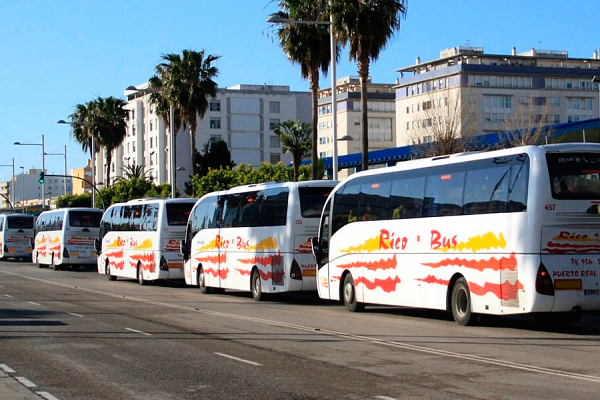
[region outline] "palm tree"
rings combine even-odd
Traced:
[[[331,5],[334,18],[334,29],[337,39],[344,45],[349,44],[349,50],[350,60],[357,62],[358,70],[361,86],[361,114],[362,136],[362,169],[366,170],[368,166],[368,123],[367,100],[367,88],[370,60],[376,61],[381,51],[392,37],[395,31],[400,30],[400,19],[406,16],[408,0],[332,0]]]
[[[311,146],[311,135],[312,128],[310,124],[298,121],[289,120],[278,124],[275,126],[274,131],[282,145],[282,149],[284,153],[288,152],[292,154],[293,160],[294,178],[294,182],[298,181],[299,173],[299,169],[302,159],[308,156]],[[315,165],[313,165],[313,169],[315,169]]]
[[[189,127],[190,137],[190,158],[193,162],[196,148],[197,115],[203,118],[209,104],[208,97],[216,98],[217,84],[213,79],[218,75],[218,69],[212,65],[220,56],[207,54],[203,51],[183,50],[182,55],[176,54],[162,54],[163,62],[157,65],[155,69],[156,75],[149,80],[152,91],[151,100],[157,107],[157,112],[169,122],[166,116],[171,106],[175,112],[176,116],[174,123],[175,127],[174,131],[177,132],[181,123]],[[195,165],[192,161],[193,176],[197,173]]]
[[[122,144],[126,136],[126,121],[128,117],[128,112],[125,108],[126,104],[124,100],[111,96],[107,98],[98,97],[95,101],[95,121],[97,141],[100,146],[104,147],[106,160],[106,183],[108,186],[110,182],[110,175],[112,159],[112,152]]]
[[[75,107],[75,111],[69,116],[72,122],[71,126],[72,130],[71,134],[75,141],[81,144],[82,151],[86,152],[90,151],[90,159],[93,160],[92,150],[93,130],[91,122],[93,113],[94,113],[93,108],[95,104],[92,100],[85,104],[77,104]]]
[[[278,31],[278,37],[282,48],[289,60],[300,65],[302,79],[309,79],[312,102],[312,127],[318,127],[318,111],[319,70],[326,75],[331,61],[330,44],[330,37],[327,25],[310,23],[321,20],[327,15],[327,0],[321,0],[308,1],[302,0],[280,0],[279,4],[280,12],[272,15],[285,19],[296,21],[310,21],[305,24],[297,22],[283,25]],[[317,166],[318,159],[317,148],[317,133],[314,128],[312,132],[311,175],[313,180],[318,179]]]

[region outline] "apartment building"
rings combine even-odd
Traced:
[[[547,125],[587,120],[598,116],[598,83],[592,81],[594,76],[600,76],[600,58],[596,51],[591,58],[569,58],[567,51],[558,51],[533,49],[518,55],[514,47],[509,55],[485,54],[483,47],[460,46],[441,51],[438,59],[426,62],[417,59],[415,64],[399,69],[400,77],[396,83],[396,147],[435,140],[433,126],[456,124],[460,136],[521,129],[524,121]]]
[[[274,133],[274,128],[277,123],[289,120],[311,121],[311,101],[309,92],[290,91],[289,86],[241,84],[217,90],[216,98],[209,99],[209,106],[203,118],[197,117],[196,146],[198,151],[202,152],[203,147],[208,141],[221,140],[227,142],[233,161],[238,165],[242,163],[256,167],[262,163],[290,163],[292,159],[291,155],[283,153],[278,139]],[[170,159],[169,152],[172,148],[168,129],[165,125],[165,121],[157,115],[154,105],[150,103],[150,91],[147,83],[137,86],[137,90],[126,90],[125,95],[128,101],[129,121],[126,137],[122,145],[113,152],[110,169],[111,180],[122,175],[126,166],[143,166],[147,176],[152,178],[155,184],[170,183]],[[185,182],[189,181],[192,169],[189,130],[182,127],[176,134],[175,139],[176,168],[176,187],[183,192]],[[99,151],[96,163],[96,176],[98,182],[105,182],[106,166],[104,151]]]
[[[361,116],[361,103],[360,82],[358,77],[347,76],[336,80],[336,92],[337,140],[338,156],[361,152],[361,137],[362,133]],[[379,150],[396,146],[396,130],[395,93],[393,84],[372,83],[369,77],[367,92],[369,150]],[[333,140],[331,94],[331,87],[318,91],[318,154],[319,158],[333,157]],[[338,177],[342,178],[347,175],[343,170]]]

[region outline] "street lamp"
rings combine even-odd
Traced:
[[[21,196],[22,212],[24,215],[25,211],[24,194],[24,167],[22,166],[20,167],[21,171]]]
[[[65,144],[64,148],[64,152],[62,153],[45,153],[46,156],[57,156],[61,155],[64,156],[64,175],[63,179],[64,187],[64,195],[68,194],[67,193],[67,147]]]
[[[331,104],[333,137],[332,176],[333,180],[337,180],[338,176],[338,159],[337,136],[337,101],[336,72],[336,47],[335,36],[333,28],[333,13],[330,12],[330,21],[309,21],[291,20],[280,17],[276,15],[271,15],[265,21],[270,23],[293,24],[324,25],[329,25],[330,37],[330,53],[331,75],[331,96],[332,106]],[[313,159],[313,168],[316,168],[316,159]],[[316,132],[316,127],[313,127],[313,131]],[[331,0],[330,0],[329,4],[331,7]]]
[[[174,110],[173,105],[169,102],[169,137],[170,145],[168,149],[169,153],[169,166],[171,189],[171,198],[175,198],[176,186],[176,154],[175,143],[174,120]],[[134,86],[129,86],[124,89],[127,91],[141,91],[145,89],[139,89]],[[192,164],[194,161],[192,159]]]
[[[92,208],[96,208],[95,207],[96,192],[95,194],[96,187],[96,155],[95,138],[91,136],[91,149],[92,185],[91,192]],[[85,126],[85,124],[83,123],[71,121],[66,121],[62,119],[56,122],[59,124],[65,124],[73,126]],[[65,176],[66,174],[66,145],[65,147]],[[66,188],[66,182],[65,185]]]
[[[30,144],[32,143],[26,143],[14,142],[14,145],[31,146],[41,146],[42,148],[42,172],[45,173],[45,147],[44,136],[42,133],[41,138],[41,144],[36,143]],[[41,182],[42,188],[42,211],[44,211],[45,207],[45,182]]]

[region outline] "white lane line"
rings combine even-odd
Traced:
[[[9,298],[13,298],[14,297],[8,294],[4,294],[5,297]]]
[[[124,328],[127,330],[131,332],[132,332],[147,336],[152,336],[152,334],[145,332],[130,328]]]
[[[41,304],[31,301],[27,302],[33,305],[40,306]]]
[[[73,316],[74,316],[83,318],[84,316],[80,314],[69,312],[66,313]]]
[[[376,396],[373,398],[377,399],[384,400],[397,400],[396,398],[385,396]]]
[[[39,391],[41,392],[37,392],[35,393],[44,399],[47,400],[61,400],[47,392],[45,392]]]
[[[124,298],[132,301],[202,314],[241,320],[250,321],[267,325],[283,327],[291,329],[359,341],[375,343],[380,345],[408,350],[450,358],[462,359],[472,362],[499,366],[517,370],[525,370],[531,372],[600,383],[600,376],[580,374],[564,370],[553,369],[527,364],[516,363],[509,361],[473,355],[468,353],[460,353],[436,349],[429,347],[388,340],[336,331],[289,323],[209,310],[175,304],[156,301],[86,288],[78,287],[77,289],[85,292],[99,294],[109,297],[118,298]],[[46,283],[61,287],[73,288],[73,286],[7,271],[0,271],[3,274],[21,277],[27,279]]]
[[[24,377],[16,377],[13,379],[15,379],[23,385],[29,388],[32,388],[38,386],[28,379]]]
[[[248,364],[256,366],[262,366],[262,364],[248,360],[240,358],[222,353],[215,352],[214,354],[216,355],[230,359]]]
[[[0,369],[4,372],[8,374],[10,373],[14,373],[17,372],[5,364],[0,364]]]

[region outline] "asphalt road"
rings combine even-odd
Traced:
[[[112,399],[176,400],[183,399],[544,399],[598,399],[600,390],[600,318],[588,316],[565,331],[542,331],[530,317],[484,318],[478,327],[459,327],[443,313],[423,310],[368,306],[364,313],[350,313],[339,305],[305,296],[286,296],[267,302],[256,303],[249,294],[237,293],[203,295],[196,289],[177,283],[165,283],[141,286],[132,281],[110,282],[93,271],[40,269],[28,263],[0,261],[0,365],[6,365],[37,386],[35,390],[61,400]]]

